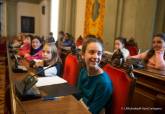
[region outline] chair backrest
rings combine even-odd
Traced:
[[[68,81],[68,84],[72,85],[76,85],[78,79],[79,71],[79,62],[77,56],[72,54],[68,54],[65,60],[64,69],[63,78]]]
[[[138,54],[138,48],[134,46],[127,46],[126,48],[129,50],[130,54],[130,56],[133,56]]]
[[[130,95],[133,95],[132,90],[133,86],[132,86],[134,82],[133,79],[128,76],[126,72],[120,69],[113,67],[109,64],[108,64],[104,66],[103,69],[110,77],[111,81],[112,79],[113,89],[112,99],[111,108],[110,106],[107,110],[106,108],[106,114],[124,114],[125,110],[124,109],[130,101],[128,100],[131,100],[132,96]]]

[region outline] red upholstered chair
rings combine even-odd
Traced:
[[[112,101],[111,107],[107,108],[106,109],[106,114],[124,114],[125,112],[125,110],[123,109],[121,109],[129,105],[132,98],[134,88],[135,80],[129,77],[125,71],[114,67],[109,64],[106,64],[103,68],[104,71],[109,75],[111,80],[112,80],[113,88],[112,100],[111,103]]]
[[[65,60],[64,69],[63,78],[68,81],[68,84],[72,85],[76,85],[78,79],[79,71],[79,62],[77,56],[72,54],[68,54]]]
[[[130,56],[133,56],[138,54],[138,48],[135,46],[127,46],[126,48],[129,50],[130,54]]]

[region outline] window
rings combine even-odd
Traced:
[[[21,32],[26,33],[34,33],[34,27],[35,23],[34,25],[35,18],[33,17],[21,16]]]
[[[53,35],[54,37],[56,42],[58,35],[58,25],[59,11],[59,0],[51,0],[51,29],[50,29],[52,33],[53,31]]]

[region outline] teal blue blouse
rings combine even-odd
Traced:
[[[90,112],[92,112],[92,114],[98,114],[104,107],[110,99],[112,95],[112,83],[107,73],[103,72],[103,73],[96,76],[88,76],[87,70],[84,67],[80,72],[78,84],[78,89],[80,90],[80,94],[79,97],[81,97],[86,105],[88,106]]]

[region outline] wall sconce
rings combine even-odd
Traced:
[[[42,6],[42,15],[45,15],[45,6]]]

